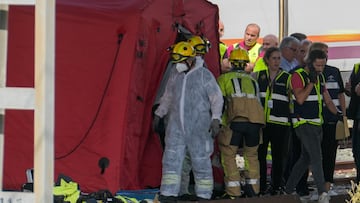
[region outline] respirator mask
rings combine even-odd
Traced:
[[[187,64],[183,63],[177,63],[175,67],[179,73],[184,72],[188,70],[189,70],[189,68]]]

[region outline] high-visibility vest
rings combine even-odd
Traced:
[[[267,69],[267,65],[266,65],[263,57],[260,57],[256,62],[254,67],[253,72],[259,72],[263,70],[266,70]]]
[[[255,44],[255,45],[248,50],[247,50],[249,57],[251,63],[255,63],[257,60],[260,53],[260,49],[262,45],[258,43]],[[229,57],[232,50],[240,47],[244,49],[246,48],[242,46],[242,43],[236,43],[232,45],[233,46],[228,47],[227,53]]]
[[[321,73],[317,79],[318,82],[316,83],[307,98],[302,105],[298,104],[295,96],[293,96],[294,106],[294,114],[292,115],[292,119],[293,127],[295,128],[303,124],[307,123],[320,126],[323,122],[322,111],[323,103],[322,92],[324,91],[325,81],[324,77]],[[292,74],[299,74],[305,88],[309,81],[309,77],[307,72],[302,68],[300,68]]]
[[[265,124],[263,113],[263,108],[260,101],[259,92],[259,88],[256,80],[244,71],[236,70],[231,71],[223,74],[218,77],[218,83],[223,95],[225,98],[225,116],[223,119],[223,124],[226,125],[228,124],[238,117],[245,118],[250,122],[253,123]]]
[[[224,55],[227,49],[227,47],[224,43],[220,42],[219,46],[220,60],[220,64],[222,62]]]
[[[259,85],[260,93],[260,97],[263,107],[264,107],[265,119],[267,123],[271,123],[283,125],[290,126],[290,120],[289,122],[290,112],[289,87],[290,83],[290,75],[288,72],[281,70],[272,83],[269,78],[269,74],[268,69],[260,71],[257,75],[257,80]]]

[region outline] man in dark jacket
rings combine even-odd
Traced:
[[[354,120],[352,132],[352,136],[353,156],[355,161],[357,172],[356,182],[359,183],[360,181],[360,123],[359,125],[360,117],[360,67],[360,63],[356,63],[358,64],[355,64],[352,72],[350,76],[349,80],[346,84],[346,94],[351,97],[349,106],[348,111],[348,116],[349,118]]]

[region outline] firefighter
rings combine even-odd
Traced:
[[[186,153],[189,153],[195,180],[195,192],[198,199],[210,199],[212,195],[213,185],[213,179],[211,162],[210,157],[213,151],[213,143],[214,136],[218,134],[219,130],[223,104],[223,98],[219,87],[214,76],[207,68],[203,67],[203,61],[195,57],[195,49],[187,42],[179,42],[173,47],[172,54],[172,61],[175,65],[176,73],[171,75],[166,86],[164,94],[161,98],[159,107],[156,109],[153,122],[153,127],[155,130],[161,118],[168,114],[168,122],[166,126],[165,147],[162,162],[162,176],[159,199],[161,203],[177,202],[180,189],[182,169],[183,163]]]
[[[244,195],[248,197],[256,196],[259,192],[259,174],[258,147],[260,139],[260,131],[265,123],[263,108],[260,101],[259,89],[257,81],[250,75],[244,71],[249,64],[249,57],[246,50],[238,48],[231,51],[229,59],[232,67],[230,71],[221,75],[218,79],[218,83],[223,94],[224,100],[224,114],[222,122],[223,127],[218,137],[219,148],[221,153],[221,158],[224,170],[225,192],[223,198],[234,199],[242,196],[241,189],[241,180],[240,173],[235,160],[236,155],[240,146],[244,145],[243,151],[247,161],[247,170],[245,174],[245,181],[243,184]]]
[[[193,200],[192,193],[193,193],[194,179],[192,171],[191,161],[189,153],[187,151],[185,158],[183,162],[183,165],[181,178],[180,193],[179,191],[180,200]],[[202,62],[204,67],[207,67],[204,60],[204,55],[209,52],[210,45],[209,41],[204,37],[198,36],[199,35],[195,35],[193,36],[187,40],[195,50],[195,57],[197,61],[198,62]]]

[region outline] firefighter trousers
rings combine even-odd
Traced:
[[[254,193],[259,193],[259,179],[260,177],[259,170],[258,151],[257,153],[259,142],[259,134],[261,125],[248,122],[234,122],[229,126],[224,126],[221,131],[218,137],[219,147],[221,154],[221,160],[224,170],[225,178],[224,176],[225,188],[226,193],[232,196],[241,196],[241,179],[240,172],[236,164],[235,158],[240,146],[241,147],[244,146],[243,151],[246,158],[247,164],[245,176],[245,180],[244,184],[248,184],[252,186]]]

